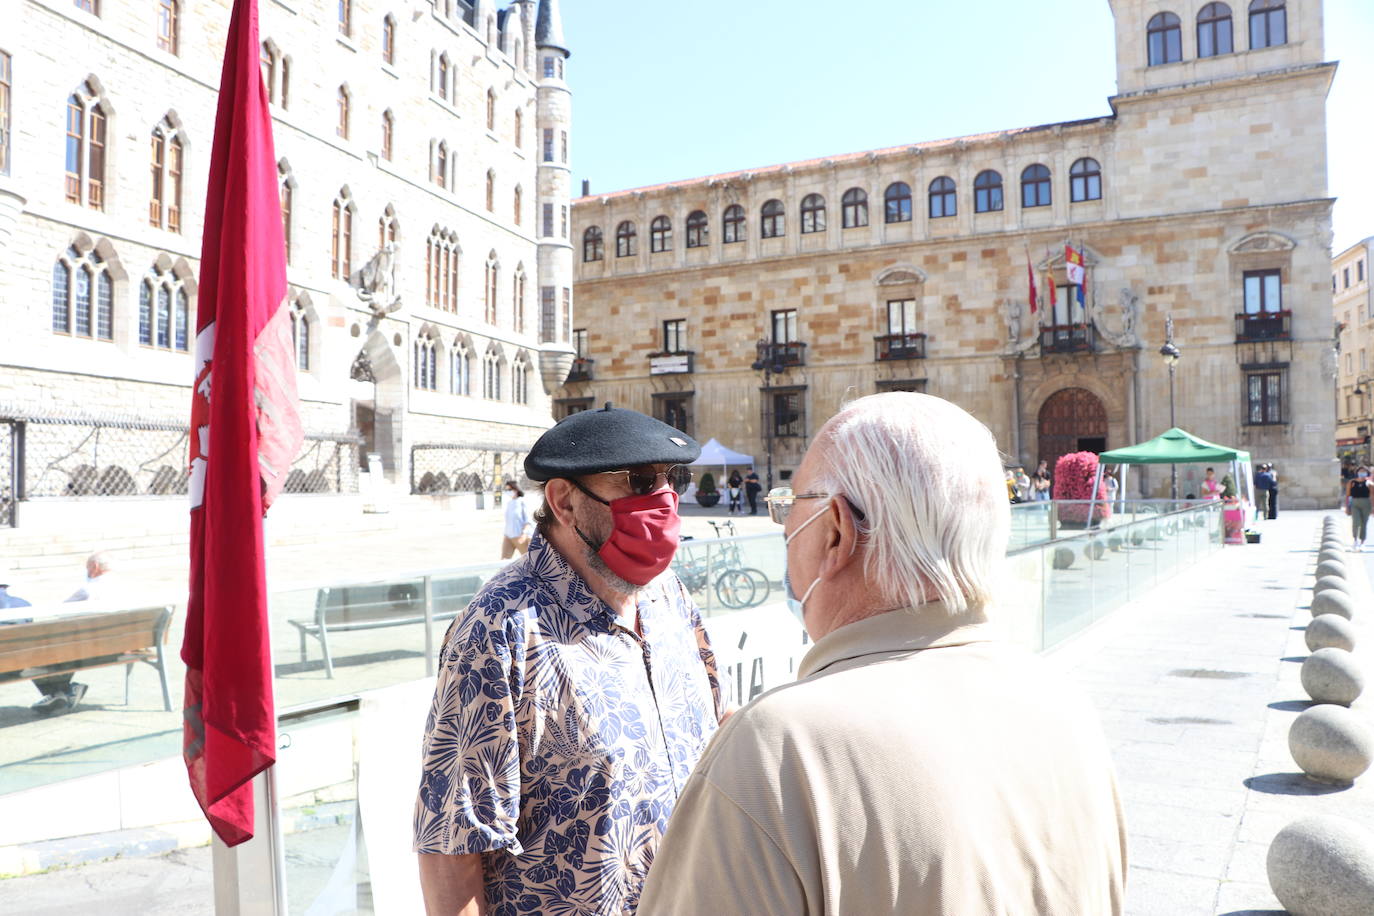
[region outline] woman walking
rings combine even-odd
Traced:
[[[1352,551],[1358,552],[1362,551],[1371,510],[1369,471],[1368,467],[1359,467],[1355,477],[1346,483],[1346,512],[1352,519]]]

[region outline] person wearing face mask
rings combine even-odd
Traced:
[[[1356,470],[1355,477],[1346,482],[1345,511],[1351,518],[1352,530],[1352,551],[1361,553],[1366,537],[1366,530],[1371,510],[1369,468],[1361,467]]]
[[[645,889],[639,916],[966,914],[1121,914],[1127,835],[1107,747],[1090,704],[1036,657],[998,633],[993,588],[1003,578],[1010,517],[995,440],[984,425],[950,402],[916,393],[884,393],[853,401],[821,428],[792,478],[793,489],[773,490],[767,499],[771,517],[783,524],[788,601],[814,642],[799,666],[797,681],[766,693],[724,723],[684,789]]]
[[[609,406],[566,417],[538,439],[525,460],[525,475],[543,486],[543,504],[534,514],[536,529],[526,553],[489,580],[444,637],[434,698],[423,741],[423,772],[414,817],[414,838],[428,914],[584,913],[632,914],[667,820],[694,765],[725,714],[714,658],[699,610],[669,566],[678,544],[677,484],[684,484],[701,448],[687,435],[646,415]]]
[[[518,553],[522,554],[527,551],[534,531],[534,521],[523,492],[515,481],[509,479],[504,485],[506,501],[501,556],[504,561]]]

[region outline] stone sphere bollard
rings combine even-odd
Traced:
[[[1344,576],[1328,574],[1320,574],[1314,585],[1314,595],[1330,589],[1350,594],[1350,589],[1347,581]]]
[[[1145,543],[1146,537],[1145,532],[1137,528],[1130,533],[1130,541],[1132,545],[1137,547],[1141,546]]]
[[[1319,703],[1331,703],[1348,706],[1362,694],[1365,680],[1362,668],[1350,651],[1341,648],[1325,647],[1314,651],[1302,664],[1300,677],[1303,688],[1313,700]]]
[[[1267,856],[1267,870],[1270,886],[1282,906],[1293,916],[1366,916],[1374,911],[1374,834],[1353,820],[1327,815],[1316,815],[1299,819],[1280,830],[1270,845]]]
[[[1348,568],[1342,560],[1331,558],[1320,559],[1317,565],[1315,574],[1319,577],[1329,575],[1334,575],[1344,577],[1348,575]]]
[[[1343,543],[1324,541],[1321,546],[1319,552],[1319,561],[1324,561],[1329,559],[1343,562],[1348,551]]]
[[[1095,539],[1088,542],[1084,547],[1083,552],[1086,558],[1093,560],[1100,560],[1106,552],[1105,544]]]
[[[1315,617],[1308,625],[1305,632],[1305,641],[1309,651],[1327,648],[1336,648],[1351,652],[1355,645],[1355,629],[1349,620],[1334,614],[1326,614]]]
[[[1053,557],[1053,567],[1056,569],[1068,569],[1073,565],[1074,559],[1074,551],[1070,548],[1061,546],[1055,549]]]
[[[1110,550],[1114,551],[1118,551],[1122,549],[1124,543],[1123,538],[1119,535],[1110,535],[1107,540],[1107,545]]]
[[[1311,603],[1310,610],[1313,617],[1331,613],[1337,614],[1349,620],[1353,618],[1355,607],[1353,598],[1347,593],[1334,589],[1327,589],[1314,595]]]
[[[1374,737],[1359,715],[1344,707],[1331,704],[1322,704],[1310,708],[1299,715],[1290,728],[1288,739],[1290,753],[1297,764],[1312,780],[1335,785],[1349,785],[1369,767],[1374,757]]]

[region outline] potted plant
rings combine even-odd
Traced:
[[[1058,500],[1077,500],[1086,501],[1092,498],[1093,482],[1097,473],[1098,457],[1095,453],[1084,451],[1063,455],[1056,463],[1053,480],[1053,499]],[[1088,506],[1082,504],[1063,505],[1059,509],[1059,522],[1087,526]],[[1101,522],[1112,514],[1105,483],[1099,484],[1097,496],[1098,503],[1093,507],[1093,522]]]
[[[716,486],[715,479],[711,473],[707,472],[702,477],[697,487],[696,494],[696,501],[704,508],[714,507],[720,501],[720,494]]]

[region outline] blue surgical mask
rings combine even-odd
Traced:
[[[820,581],[819,575],[814,579],[799,599],[795,594],[790,579],[790,570],[785,569],[783,580],[784,589],[789,610],[805,628],[804,613],[804,606],[811,593]],[[784,547],[791,543],[804,529],[824,513],[824,506],[784,539]]]

